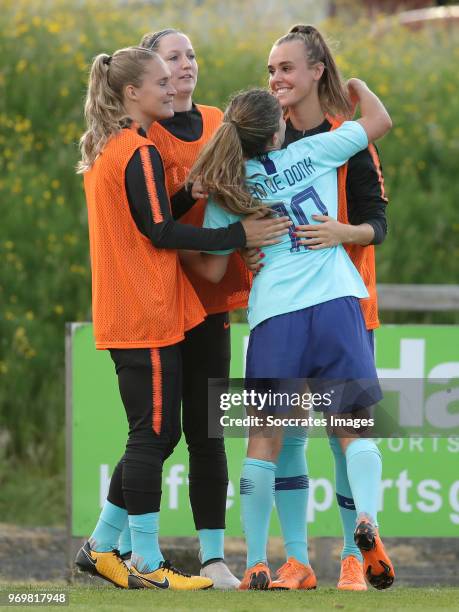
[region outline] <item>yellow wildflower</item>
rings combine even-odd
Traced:
[[[23,72],[24,72],[27,67],[28,64],[27,60],[24,59],[20,59],[16,65],[16,72],[19,74]]]
[[[47,24],[47,28],[48,32],[53,33],[59,33],[61,30],[61,25],[58,23],[54,21],[55,22],[50,22]]]

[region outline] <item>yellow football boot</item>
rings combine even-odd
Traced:
[[[206,577],[194,576],[186,574],[175,568],[167,561],[163,561],[158,569],[153,572],[147,573],[142,573],[137,570],[135,566],[131,566],[131,572],[128,578],[128,585],[129,589],[139,589],[146,588],[182,591],[210,589],[213,585],[212,580]]]
[[[80,571],[90,573],[91,575],[98,576],[120,588],[128,589],[128,580],[129,570],[121,558],[118,551],[114,550],[109,552],[97,552],[91,549],[89,542],[86,542],[79,551],[76,557],[75,562]]]

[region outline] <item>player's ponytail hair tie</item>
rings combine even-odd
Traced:
[[[112,60],[112,56],[110,55],[108,55],[103,58],[103,64],[109,66]]]
[[[301,34],[305,36],[309,36],[313,34],[317,34],[318,30],[313,26],[309,25],[298,24],[296,25],[291,27],[288,33],[291,34],[296,33]]]
[[[232,119],[226,118],[228,119],[224,119],[222,123],[228,125],[232,125],[237,128],[238,126],[237,122]]]

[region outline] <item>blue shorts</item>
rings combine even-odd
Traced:
[[[372,353],[374,356],[375,351],[374,350],[374,331],[372,328],[371,330],[367,330],[367,332]]]
[[[292,388],[285,379],[308,379],[308,385],[312,392],[324,393],[333,388],[335,394],[333,403],[330,407],[331,412],[350,412],[373,405],[379,401],[382,396],[377,377],[372,346],[365,324],[358,299],[354,297],[343,297],[300,310],[269,318],[254,328],[250,333],[246,364],[246,379],[283,379],[283,383],[276,383],[277,388],[285,386]]]

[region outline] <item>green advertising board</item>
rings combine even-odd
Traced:
[[[123,452],[127,435],[127,423],[119,395],[114,367],[108,351],[95,351],[91,324],[70,324],[67,335],[67,402],[69,501],[71,512],[71,535],[82,538],[92,531],[108,489],[110,474]],[[459,537],[459,437],[417,437],[377,439],[383,457],[383,484],[381,494],[379,521],[386,536]],[[376,331],[375,339],[377,367],[380,377],[393,381],[409,379],[415,382],[416,405],[419,412],[434,421],[438,415],[446,415],[450,420],[459,421],[458,388],[444,392],[432,391],[429,380],[442,378],[450,382],[459,379],[459,326],[384,326]],[[340,536],[341,532],[334,492],[332,456],[326,439],[314,438],[309,441],[308,458],[310,489],[308,513],[309,533],[314,536]],[[195,534],[188,498],[187,474],[188,466],[187,451],[183,439],[164,466],[161,523],[161,534],[168,536],[189,536]],[[227,535],[241,536],[238,488],[240,468],[245,452],[246,440],[231,438],[226,441],[230,478],[227,506]],[[242,378],[248,335],[248,326],[233,323],[231,377]],[[277,519],[273,515],[271,535],[280,535]]]

